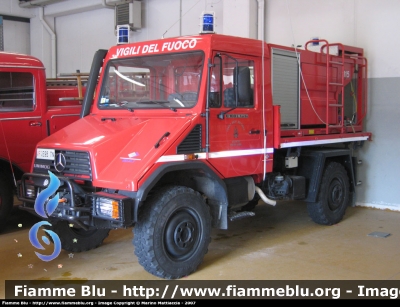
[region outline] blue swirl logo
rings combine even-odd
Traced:
[[[60,185],[60,181],[54,174],[49,171],[50,180],[48,187],[39,193],[35,201],[34,206],[35,212],[43,218],[47,218],[53,213],[57,206],[59,201],[59,195],[57,194],[51,199],[48,198],[56,192]],[[59,236],[55,232],[50,230],[44,229],[44,230],[50,237],[54,244],[54,252],[50,255],[45,255],[35,252],[39,259],[46,261],[50,261],[56,258],[60,254],[61,250],[61,242]],[[41,221],[32,226],[29,232],[29,239],[32,245],[38,249],[44,250],[45,249],[39,241],[37,237],[38,232],[40,227],[45,225],[49,226],[53,225],[46,221]],[[51,243],[47,236],[42,236],[42,240],[47,246]]]

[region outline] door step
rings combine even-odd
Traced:
[[[234,221],[239,219],[243,219],[243,218],[255,216],[255,213],[250,211],[242,211],[240,212],[234,212],[230,214],[229,213],[229,217],[230,221]]]

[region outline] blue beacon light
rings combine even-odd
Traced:
[[[129,32],[130,28],[129,25],[118,25],[117,28],[117,44],[125,44],[129,43]]]
[[[200,33],[215,33],[214,28],[215,15],[214,12],[203,12],[201,16],[201,28]]]

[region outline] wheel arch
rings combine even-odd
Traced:
[[[137,222],[138,211],[141,206],[145,204],[145,201],[148,196],[155,188],[169,184],[185,186],[199,192],[207,198],[207,203],[210,208],[212,219],[212,226],[216,228],[227,229],[228,217],[227,213],[228,203],[227,189],[226,185],[220,177],[207,165],[199,160],[192,162],[180,162],[164,164],[157,168],[141,185],[137,193],[133,213],[134,222]]]
[[[0,230],[4,229],[7,221],[12,210],[14,203],[14,197],[16,190],[10,165],[9,161],[3,160],[5,159],[0,159]],[[13,166],[16,179],[17,180],[23,175],[20,169]]]
[[[211,240],[211,220],[210,213],[201,194],[188,187],[173,185],[166,185],[157,190],[153,195],[149,197],[146,204],[139,213],[139,221],[133,229],[134,236],[132,241],[135,248],[134,252],[144,269],[155,276],[166,279],[178,279],[189,275],[195,271],[203,260]]]
[[[15,180],[17,180],[17,181],[21,178],[23,173],[24,173],[17,165],[13,164],[10,165],[10,163],[8,160],[1,158],[0,159],[0,175],[5,176],[7,180],[9,180],[13,187],[14,185],[12,171],[13,169],[13,171],[15,176]],[[12,166],[12,170],[11,169]]]
[[[356,171],[354,163],[354,158],[352,157],[352,153],[350,149],[324,148],[319,148],[317,149],[311,149],[303,150],[300,159],[298,174],[305,177],[307,182],[307,195],[305,199],[306,202],[316,202],[318,197],[319,189],[325,167],[330,161],[335,161],[344,166],[350,181],[350,198],[354,206],[355,199]]]

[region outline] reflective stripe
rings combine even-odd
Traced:
[[[209,157],[212,158],[230,157],[241,156],[254,155],[268,153],[273,153],[273,148],[268,148],[266,149],[261,149],[241,150],[225,151],[219,152],[215,152],[209,153]]]
[[[238,150],[226,151],[216,152],[212,152],[208,154],[210,159],[211,158],[216,158],[233,157],[253,155],[261,155],[267,153],[273,153],[275,149],[271,148],[266,148],[268,149],[260,149]],[[158,162],[163,162],[184,161],[188,159],[185,159],[186,154],[181,154],[179,155],[168,155],[160,157],[157,161]],[[207,154],[205,153],[195,153],[196,156],[197,154],[197,160],[206,159]]]
[[[185,161],[185,155],[181,154],[183,155],[169,155],[160,157],[157,161],[157,163],[160,162],[168,162],[181,161]],[[198,159],[205,159],[205,153],[201,153],[199,154],[195,154],[198,155]]]
[[[344,138],[330,139],[321,140],[305,141],[293,142],[283,143],[281,144],[281,148],[286,148],[300,146],[320,145],[323,144],[339,143],[346,142],[359,141],[363,141],[368,140],[369,136],[361,136],[359,137]]]

